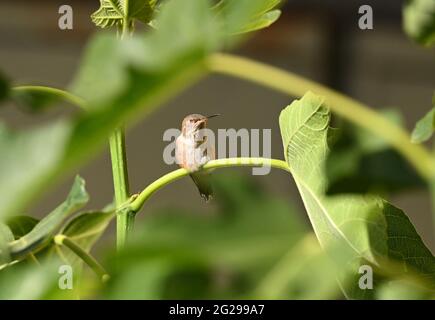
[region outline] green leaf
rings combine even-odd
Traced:
[[[100,8],[90,16],[92,20],[97,26],[104,28],[115,26],[121,28],[126,21],[137,20],[146,24],[150,22],[153,16],[153,14],[157,0],[100,0]]]
[[[95,243],[101,236],[115,216],[115,212],[89,212],[81,214],[74,218],[59,232],[72,240],[84,250],[84,251],[89,252]],[[55,250],[61,250],[61,257],[63,260],[71,265],[77,265],[82,263],[82,260],[77,257],[71,250],[63,247],[59,247]]]
[[[435,93],[432,100],[433,109],[427,113],[421,120],[417,122],[416,126],[412,133],[411,139],[413,143],[421,143],[426,141],[430,139],[432,136],[435,130]]]
[[[121,9],[117,0],[100,0],[100,8],[95,12],[91,16],[92,21],[98,26],[103,28],[110,27],[116,25],[122,26],[124,15]]]
[[[425,186],[425,183],[412,166],[395,150],[387,143],[381,139],[360,128],[344,122],[334,134],[334,138],[330,143],[330,151],[326,160],[327,194],[330,195],[342,193],[361,193],[388,194],[413,188],[420,188]],[[391,120],[399,124],[400,115],[392,110],[383,113]]]
[[[34,252],[39,250],[47,244],[51,237],[65,219],[85,205],[88,201],[89,197],[85,189],[85,183],[83,179],[77,176],[70,192],[66,200],[37,224],[35,226],[29,233],[17,240],[13,241],[9,244],[9,249],[12,259],[20,259],[26,256],[30,252]]]
[[[403,20],[404,28],[407,34],[416,41],[423,45],[430,46],[435,43],[435,1],[431,0],[407,0],[403,12]]]
[[[271,25],[279,18],[281,11],[275,8],[280,4],[281,0],[223,0],[217,7],[216,9],[218,17],[221,17],[223,22],[223,28],[226,34],[232,35],[250,32],[265,28]]]
[[[10,229],[13,233],[14,239],[18,239],[29,233],[39,222],[39,220],[29,216],[13,216],[7,220],[7,224]]]
[[[301,100],[297,100],[280,113],[280,125],[286,159],[290,167],[311,222],[321,245],[325,247],[332,244],[343,244],[350,255],[349,266],[356,275],[360,264],[369,264],[381,268],[385,262],[391,259],[399,262],[403,268],[401,273],[405,274],[413,270],[425,278],[433,289],[435,282],[435,259],[431,253],[424,244],[406,215],[400,210],[376,196],[344,195],[329,197],[325,195],[326,189],[325,162],[329,152],[328,140],[330,113],[322,101],[324,99],[308,92]],[[350,297],[365,297],[364,290],[353,288],[345,293]]]

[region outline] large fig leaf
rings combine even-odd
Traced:
[[[435,259],[428,248],[424,244],[406,215],[399,209],[380,198],[375,196],[353,195],[340,195],[329,197],[325,195],[326,188],[325,161],[329,152],[328,148],[330,113],[322,98],[308,92],[302,99],[294,102],[281,112],[280,119],[280,125],[286,158],[297,185],[312,225],[320,243],[324,247],[334,246],[334,243],[344,244],[351,257],[347,266],[354,269],[354,273],[358,274],[358,269],[361,264],[369,264],[381,269],[385,261],[395,260],[402,266],[401,272],[405,274],[412,270],[427,280],[429,286],[435,287]],[[348,297],[358,298],[367,296],[365,291],[356,287],[346,293]]]

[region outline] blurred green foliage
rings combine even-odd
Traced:
[[[327,180],[327,194],[331,195],[343,193],[371,193],[384,195],[388,195],[396,192],[425,187],[427,185],[411,165],[394,149],[386,142],[370,133],[347,122],[339,122],[340,130],[331,130],[329,141],[330,149],[325,165]],[[403,122],[399,113],[391,108],[382,112],[386,117],[397,124],[403,127]]]
[[[124,2],[101,0],[102,7],[94,16],[94,22],[103,27],[115,25],[122,28],[124,22],[133,19],[151,24],[155,29],[120,41],[104,31],[92,39],[71,89],[81,98],[71,101],[87,111],[25,130],[12,130],[0,124],[0,150],[6,150],[0,158],[0,270],[0,298],[15,299],[72,298],[147,299],[170,298],[232,298],[319,299],[342,298],[341,290],[350,298],[425,298],[433,296],[435,264],[433,257],[404,213],[376,195],[346,194],[342,193],[390,192],[421,185],[421,181],[403,160],[382,141],[346,124],[341,134],[329,128],[330,114],[321,97],[309,93],[282,112],[280,122],[285,157],[300,193],[314,231],[308,230],[288,201],[271,196],[250,179],[215,174],[216,210],[209,214],[168,207],[149,214],[138,224],[127,247],[119,252],[109,249],[103,260],[111,275],[111,280],[103,285],[96,276],[82,272],[82,260],[66,246],[52,241],[56,235],[66,236],[87,255],[116,215],[115,208],[78,212],[89,200],[82,178],[77,178],[66,200],[40,221],[22,214],[38,195],[61,176],[87,161],[102,148],[109,134],[122,123],[133,123],[206,74],[208,57],[213,52],[233,47],[242,39],[234,35],[267,27],[279,17],[278,0],[222,0],[214,6],[207,0],[168,1],[156,7],[154,1],[131,1],[128,9],[123,7]],[[23,92],[11,94],[7,83],[0,78],[0,100],[9,97],[38,110],[54,98],[53,91]],[[360,264],[371,265],[376,271],[375,290],[362,292],[358,285]],[[58,290],[59,268],[62,264],[73,265],[75,290]],[[414,27],[406,27],[418,39],[427,43],[429,20],[425,17]],[[414,137],[423,142],[434,130],[426,117],[417,127]],[[416,21],[414,10],[420,9],[412,5],[406,8],[405,18],[411,24]]]
[[[405,3],[403,13],[403,19],[404,29],[409,36],[421,44],[428,46],[432,46],[435,42],[435,2],[432,0],[407,0]]]
[[[227,33],[223,26],[231,26],[231,29],[253,23],[279,2],[262,0],[236,1],[228,6],[224,14],[215,14],[206,0],[186,0],[182,1],[170,1],[162,7],[155,19],[159,30],[153,30],[128,38],[121,42],[114,36],[103,32],[97,35],[91,42],[86,52],[75,80],[72,86],[74,92],[84,99],[87,113],[41,125],[26,131],[15,132],[4,126],[0,128],[0,150],[8,150],[8,154],[0,159],[0,217],[19,214],[45,189],[66,173],[77,167],[100,151],[110,133],[121,124],[134,122],[180,91],[193,83],[206,73],[206,59],[210,53],[238,39]],[[240,21],[226,20],[231,16],[249,8],[257,8],[259,12],[249,10],[249,15],[240,14]],[[21,170],[32,167],[31,171]]]

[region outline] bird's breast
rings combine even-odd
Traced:
[[[197,171],[203,165],[210,160],[208,156],[207,147],[207,143],[204,143],[198,146],[194,139],[190,139],[180,134],[176,141],[176,158],[177,164],[181,167],[186,169],[190,171]]]

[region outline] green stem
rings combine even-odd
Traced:
[[[80,258],[100,277],[103,282],[106,282],[110,277],[101,264],[93,257],[88,253],[81,248],[78,244],[71,239],[64,235],[60,234],[54,237],[54,241],[57,245],[61,246],[62,245],[68,248],[76,254]]]
[[[12,92],[17,92],[40,93],[44,93],[60,99],[70,103],[82,109],[86,110],[86,105],[85,101],[81,98],[67,91],[55,88],[43,86],[19,86],[12,88]]]
[[[125,134],[124,128],[120,127],[114,131],[109,140],[112,166],[115,200],[116,207],[118,208],[124,204],[129,198],[129,191],[128,170],[126,153]],[[123,248],[133,227],[134,221],[134,215],[129,212],[121,211],[117,216],[117,246],[118,250]],[[122,33],[120,37],[121,39],[130,34],[130,22],[128,18],[124,18]],[[126,9],[125,16],[128,17],[128,1],[126,1]]]
[[[376,135],[384,139],[394,147],[412,164],[422,177],[424,177],[430,183],[435,176],[435,167],[434,160],[429,152],[423,146],[416,144],[412,144],[409,134],[405,130],[391,122],[367,106],[344,95],[317,83],[283,70],[245,58],[226,54],[213,54],[209,60],[209,67],[211,71],[236,77],[254,82],[292,96],[303,96],[306,92],[311,90],[317,94],[325,96],[327,106],[333,111],[348,120],[362,127]]]
[[[117,208],[124,204],[129,197],[129,187],[127,166],[126,153],[124,130],[121,128],[117,128],[109,138],[113,177],[115,199],[115,203]],[[117,246],[119,250],[125,245],[129,232],[131,231],[134,217],[122,211],[117,216]]]
[[[251,167],[268,166],[281,169],[290,172],[290,170],[286,162],[281,160],[262,158],[229,158],[227,159],[219,159],[210,161],[203,166],[203,170],[231,167],[249,166]],[[136,196],[129,206],[129,211],[133,214],[138,212],[149,198],[157,191],[167,185],[181,178],[189,175],[189,171],[185,169],[178,169],[167,174],[161,177],[146,187],[140,194]]]

